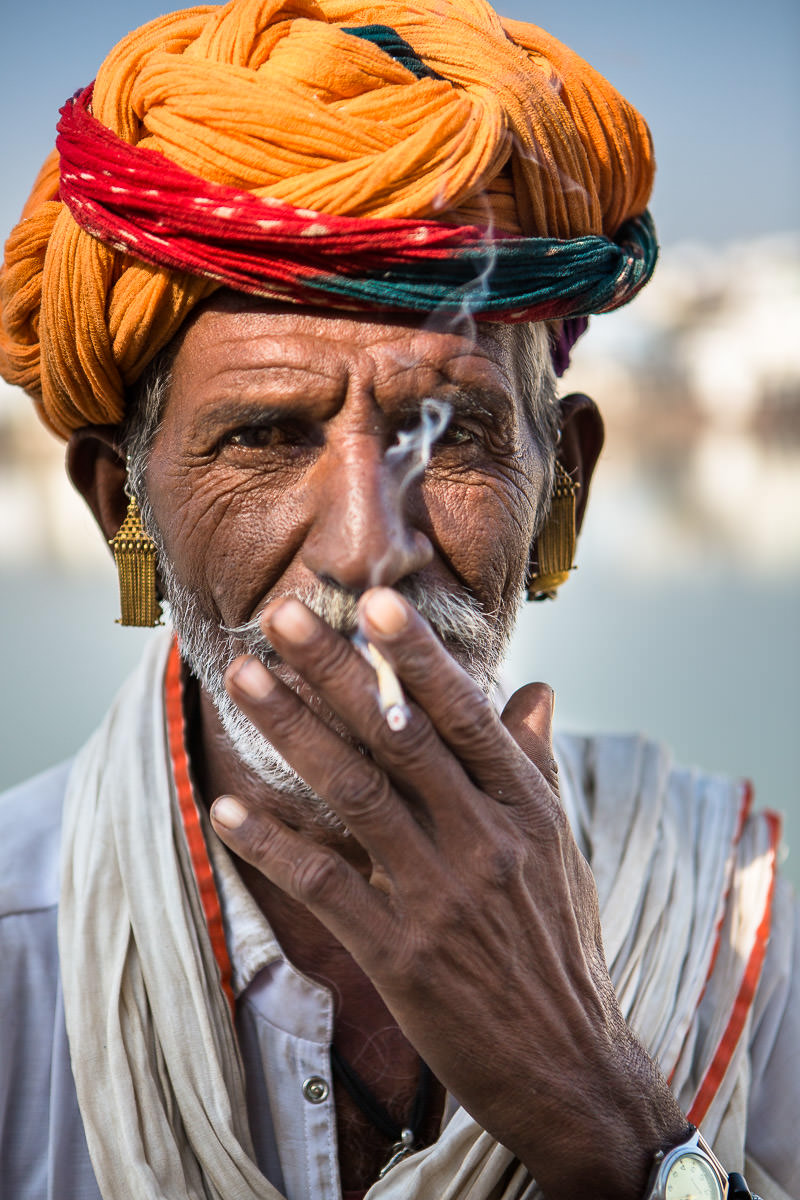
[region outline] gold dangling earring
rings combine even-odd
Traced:
[[[580,484],[572,479],[560,462],[556,459],[554,484],[549,510],[537,542],[537,572],[527,580],[527,596],[529,600],[541,600],[555,597],[556,590],[568,579],[570,571],[574,569],[574,559],[576,543],[576,493]]]
[[[116,623],[126,626],[152,627],[162,625],[162,614],[156,586],[156,549],[155,544],[144,529],[138,504],[131,494],[125,518],[116,535],[109,543],[113,550],[118,573],[121,614]]]

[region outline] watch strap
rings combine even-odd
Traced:
[[[743,1176],[737,1172],[731,1172],[728,1177],[728,1200],[762,1200],[757,1194],[751,1192]]]

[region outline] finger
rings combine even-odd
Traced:
[[[501,720],[522,750],[549,783],[554,792],[558,792],[558,767],[554,756],[552,742],[552,729],[554,705],[554,692],[546,683],[530,683],[521,688],[510,698],[503,711]]]
[[[230,696],[250,720],[354,834],[373,859],[393,875],[406,867],[413,872],[432,853],[430,843],[380,767],[349,744],[312,712],[299,696],[268,671],[257,658],[246,657],[234,660],[226,673],[225,686]]]
[[[520,788],[524,780],[527,791],[534,777],[529,760],[502,724],[490,700],[441,643],[421,616],[398,593],[386,588],[377,588],[365,593],[360,608],[362,631],[389,659],[409,692],[428,715],[439,735],[465,767],[474,781],[483,791],[504,802],[511,803],[520,798]]]
[[[253,866],[286,894],[305,905],[333,934],[368,973],[374,966],[376,947],[392,943],[393,913],[387,897],[368,882],[332,848],[310,841],[267,812],[253,809],[237,797],[224,796],[217,799],[209,812],[216,833],[233,852]]]
[[[300,674],[305,681],[346,724],[359,742],[368,746],[375,761],[385,769],[395,786],[407,798],[421,803],[424,811],[415,810],[421,820],[426,814],[441,830],[441,819],[453,809],[452,796],[458,795],[462,823],[476,812],[479,801],[473,785],[460,763],[443,743],[426,714],[417,706],[411,704],[405,728],[389,727],[378,702],[375,671],[352,646],[321,619],[292,597],[268,606],[261,619],[264,633],[289,665]]]

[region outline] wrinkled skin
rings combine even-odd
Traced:
[[[501,716],[392,585],[409,575],[469,590],[489,613],[507,606],[520,589],[534,540],[542,477],[542,457],[524,418],[506,330],[490,325],[477,340],[412,324],[217,302],[191,322],[178,353],[165,418],[155,442],[146,482],[155,515],[177,574],[214,618],[234,626],[263,610],[262,627],[286,664],[271,674],[255,658],[234,661],[225,679],[231,697],[338,816],[350,834],[328,830],[253,779],[226,744],[211,704],[202,695],[191,749],[200,788],[218,833],[241,862],[240,871],[297,967],[330,984],[337,996],[335,1041],[349,1059],[374,1036],[397,1067],[390,1095],[380,1075],[366,1080],[403,1114],[414,1089],[419,1054],[479,1123],[518,1155],[551,1198],[641,1197],[654,1151],[678,1139],[686,1124],[663,1079],[622,1020],[604,960],[593,879],[559,806],[551,743],[552,693],[544,684],[531,684],[514,695]],[[413,704],[407,729],[391,733],[377,708],[372,670],[351,645],[290,596],[316,577],[362,592],[361,628],[393,664]],[[454,419],[423,480],[403,496],[382,460],[386,448],[430,394],[452,400]],[[109,434],[97,430],[72,438],[70,469],[109,537],[120,519],[122,470]],[[563,414],[562,462],[587,482],[599,445],[596,416],[581,404]],[[369,1127],[347,1126],[348,1100],[337,1093],[343,1185],[367,1186],[385,1154],[385,1143],[359,1156],[352,1142],[371,1138]]]

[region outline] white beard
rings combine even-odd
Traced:
[[[256,777],[274,791],[295,798],[307,813],[311,808],[319,825],[340,828],[340,823],[322,799],[289,764],[230,698],[222,680],[229,663],[240,654],[253,654],[271,670],[281,660],[260,630],[257,617],[233,630],[218,624],[200,605],[197,595],[180,583],[155,534],[159,555],[159,574],[183,658],[212,701],[235,753]],[[522,587],[515,591],[516,599],[490,620],[469,593],[426,587],[413,580],[401,581],[396,588],[423,615],[456,659],[488,695],[494,688],[522,598]],[[337,631],[349,637],[357,630],[357,599],[352,593],[329,584],[320,583],[293,594]]]

